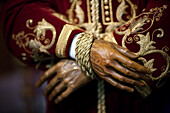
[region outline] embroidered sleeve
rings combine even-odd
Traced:
[[[170,40],[169,39],[170,33],[169,31],[170,27],[168,14],[169,10],[169,2],[165,0],[166,1],[153,1],[149,2],[146,8],[147,9],[144,9],[142,13],[138,15],[134,18],[124,24],[113,32],[113,37],[116,42],[117,43],[122,46],[134,52],[138,55],[140,56],[138,60],[146,66],[152,70],[153,74],[149,75],[147,75],[151,77],[152,81],[156,81],[156,86],[161,86],[161,80],[168,75],[170,71],[169,69],[170,61],[170,56],[169,58],[170,53],[169,48],[170,48],[169,44]]]
[[[5,6],[4,15],[3,21],[4,35],[7,41],[7,44],[12,53],[22,61],[29,64],[34,64],[38,67],[42,64],[49,64],[44,66],[48,67],[54,64],[56,60],[60,58],[67,58],[68,56],[69,48],[71,44],[71,42],[75,35],[81,32],[83,32],[83,30],[70,23],[66,18],[65,20],[65,16],[59,14],[59,13],[52,9],[54,6],[53,7],[53,2],[49,0],[34,1],[28,0],[17,0],[9,3]]]

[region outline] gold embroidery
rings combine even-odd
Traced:
[[[165,71],[161,73],[161,75],[157,77],[153,77],[151,73],[151,75],[148,76],[150,76],[152,80],[159,80],[163,78],[163,77],[167,75],[168,71],[169,71],[170,59],[169,55],[162,50],[155,49],[157,48],[153,46],[153,44],[157,43],[152,40],[150,40],[150,38],[149,31],[146,35],[146,36],[142,34],[139,34],[137,35],[140,39],[141,40],[136,43],[140,45],[140,49],[136,54],[140,56],[145,56],[149,54],[156,53],[162,54],[166,61],[167,61],[167,65]],[[146,61],[146,59],[142,57],[138,58],[143,62],[145,66],[149,68],[153,71],[157,70],[154,68],[153,67],[154,63],[154,59],[152,59],[148,61]],[[162,37],[163,36],[162,34],[164,33],[161,33]],[[152,38],[153,40],[153,37]]]
[[[70,2],[72,3],[70,9],[67,10],[68,18],[69,22],[73,23],[77,23],[77,21],[74,17],[74,11],[76,14],[77,19],[78,17],[79,23],[79,24],[84,23],[84,21],[85,15],[83,9],[79,6],[83,3],[82,2],[81,0],[71,0]]]
[[[139,33],[143,33],[150,29],[154,22],[154,20],[159,20],[162,15],[163,10],[167,8],[167,5],[163,5],[163,7],[158,8],[158,7],[150,9],[150,11],[149,12],[145,12],[136,17],[137,20],[134,19],[126,23],[128,24],[124,25],[125,26],[129,26],[127,25],[131,24],[129,27],[124,29],[124,27],[123,27],[120,29],[115,29],[115,32],[120,35],[124,35],[122,41],[122,46],[125,47],[126,47],[125,44],[126,41],[128,36],[131,34]],[[146,24],[149,24],[147,28],[143,29],[145,27],[142,27]]]
[[[56,45],[56,47],[55,52],[57,57],[61,58],[65,58],[66,56],[65,55],[65,51],[68,39],[69,39],[69,37],[73,30],[78,29],[80,30],[81,29],[73,25],[69,25],[68,24],[64,25],[64,26],[59,36],[58,41]]]
[[[58,18],[63,21],[67,23],[70,23],[65,15],[63,15],[59,13],[55,13],[57,12],[51,14],[55,16]]]
[[[77,1],[75,10],[76,14],[77,19],[78,17],[79,23],[79,24],[84,23],[85,15],[83,10],[80,6],[82,3],[82,1]]]
[[[12,40],[13,38],[16,42],[16,43],[19,47],[24,49],[27,53],[31,54],[32,52],[31,51],[27,49],[28,43],[29,45],[29,42],[30,38],[29,40],[30,36],[35,37],[37,37],[35,35],[31,33],[26,34],[24,33],[26,32],[22,31],[20,32],[19,33],[15,35],[16,34],[12,34]]]
[[[114,22],[114,21],[108,24],[108,25],[105,30],[105,34],[108,35],[105,39],[106,40],[110,40],[112,37],[114,41],[115,40],[114,36],[110,37],[112,36],[107,34],[109,34],[116,30],[122,25],[126,22],[128,23],[127,21],[131,21],[134,17],[135,19],[137,6],[133,4],[130,0],[126,0],[126,1],[125,3],[125,0],[119,0],[117,1],[121,3],[120,4],[117,8],[116,13],[116,17],[118,21],[119,22]],[[128,9],[128,5],[126,5],[126,2],[129,4],[131,9],[131,15],[126,16],[128,17],[127,19],[129,20],[125,21],[124,19],[123,21],[123,15],[128,13],[125,11],[127,7]],[[111,17],[113,17],[113,15],[111,12]],[[124,30],[126,29],[125,27]],[[109,39],[106,39],[107,38]]]
[[[34,31],[32,32],[36,33],[36,40],[30,40],[30,44],[34,43],[33,42],[37,44],[39,44],[39,50],[42,52],[48,53],[47,49],[50,49],[52,47],[55,42],[56,36],[56,31],[54,26],[46,21],[45,19],[41,19],[43,20],[37,23],[39,24],[33,27],[30,27],[30,23],[31,25],[33,21],[31,20],[33,19],[29,19],[26,23],[26,26],[30,29],[34,29]],[[48,38],[45,38],[46,32],[47,31],[49,30],[51,31],[53,35],[52,37],[51,44],[50,41]],[[44,41],[44,44],[41,43],[41,41]],[[47,45],[44,45],[45,44]]]
[[[162,48],[163,51],[168,52],[169,51],[169,47],[165,46]]]
[[[122,46],[126,48],[125,42],[126,43],[132,43],[134,39],[136,42],[136,43],[140,45],[140,49],[136,54],[140,56],[142,56],[138,59],[141,60],[144,64],[144,65],[151,69],[153,72],[156,71],[156,68],[152,67],[154,66],[154,59],[151,59],[148,61],[144,58],[143,57],[149,54],[158,53],[162,55],[164,55],[163,56],[167,62],[167,65],[165,71],[161,73],[161,75],[157,77],[153,77],[152,74],[147,76],[150,76],[152,80],[160,80],[165,76],[166,76],[169,70],[169,68],[170,58],[168,54],[162,50],[155,49],[157,48],[152,45],[156,43],[157,42],[153,41],[154,37],[154,35],[157,31],[161,32],[158,34],[157,32],[157,38],[160,38],[164,36],[164,32],[163,29],[160,28],[153,31],[151,39],[150,36],[149,31],[146,35],[146,36],[141,33],[143,33],[150,29],[153,24],[155,20],[158,21],[159,21],[161,16],[162,16],[163,10],[167,8],[167,5],[163,5],[163,7],[158,7],[150,9],[149,12],[145,12],[136,17],[137,19],[136,21],[135,19],[128,22],[127,25],[123,25],[126,26],[121,28],[122,29],[116,29],[115,32],[120,35],[124,35],[122,41]],[[146,24],[149,24],[149,27],[144,29],[144,27],[142,27]],[[131,37],[127,37],[131,34],[136,34],[134,33],[139,33]],[[125,27],[131,24],[128,28]]]
[[[132,19],[136,16],[136,12],[137,6],[133,4],[130,0],[121,0],[122,1],[118,0],[118,2],[121,2],[116,11],[116,16],[117,20],[121,23],[125,23],[126,21],[122,19],[124,18],[122,18],[124,14],[127,14],[126,10],[129,6],[125,4],[127,3],[124,1],[127,1],[128,4],[129,2],[129,4],[131,8],[131,12],[132,14],[127,16],[127,19],[131,20]]]
[[[23,53],[21,54],[22,58],[23,61],[27,60],[26,53]]]
[[[46,65],[47,67],[51,66],[51,65],[54,60],[53,56],[50,56],[50,53],[46,50],[49,49],[53,46],[53,45],[55,41],[56,37],[56,31],[53,25],[49,23],[44,19],[41,20],[43,21],[38,22],[38,25],[32,27],[29,25],[33,24],[33,20],[32,19],[28,19],[26,22],[26,27],[34,30],[33,33],[27,33],[26,35],[24,31],[19,32],[17,35],[13,34],[12,37],[12,39],[16,40],[16,43],[19,47],[24,49],[27,53],[31,54],[31,56],[35,62],[38,62],[36,66],[38,68],[41,63],[48,60],[51,61],[51,64]],[[50,30],[52,32],[53,36],[51,42],[50,41],[48,38],[45,38],[46,32],[46,31]],[[23,60],[26,60],[27,58],[25,53],[22,53],[21,55]],[[49,55],[49,57],[47,56],[46,57],[43,55],[39,55],[40,52],[44,52],[46,55]],[[41,43],[42,42],[44,43]]]

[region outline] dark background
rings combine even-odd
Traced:
[[[1,26],[0,28],[0,113],[45,113],[45,100],[43,96],[42,95],[43,88],[35,88],[34,86],[35,82],[39,77],[42,73],[35,70],[22,64],[15,58],[10,54],[6,46],[3,38]],[[3,6],[5,0],[0,0],[0,27],[1,25],[1,18]]]

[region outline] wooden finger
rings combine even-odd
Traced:
[[[135,86],[143,86],[144,84],[144,83],[137,80],[134,80],[126,77],[122,75],[121,75],[113,70],[109,69],[108,68],[105,72],[109,75],[110,75],[117,80],[123,83],[129,84]]]
[[[112,56],[114,60],[116,60],[127,67],[127,68],[132,69],[135,71],[143,73],[147,73],[150,74],[151,72],[152,71],[148,68],[137,63],[130,59],[126,57],[121,54],[117,54],[117,56],[116,56],[113,54]]]
[[[61,91],[63,91],[65,87],[65,86],[64,82],[62,82],[57,86],[55,88],[49,96],[49,99],[50,101],[54,99],[55,96],[56,98],[57,94],[61,93]]]
[[[54,102],[57,104],[62,101],[62,100],[70,95],[73,91],[71,88],[69,88],[66,90],[60,95],[56,98]]]
[[[114,44],[115,49],[117,50],[122,54],[131,59],[135,59],[139,57],[133,53],[135,52],[132,52],[126,48],[123,47],[116,44]]]
[[[55,73],[56,73],[56,67],[57,69],[56,65],[52,67],[43,73],[43,74],[36,83],[35,86],[38,87],[40,86],[47,80]]]
[[[138,79],[148,80],[150,78],[148,77],[147,76],[142,74],[138,74],[134,72],[133,71],[128,69],[129,68],[126,68],[118,63],[117,61],[113,60],[110,62],[109,61],[109,66],[113,67],[114,69],[123,74],[127,76],[129,76],[133,78]]]
[[[106,76],[102,78],[104,79],[103,80],[107,81],[109,83],[113,86],[119,89],[124,90],[129,92],[133,92],[134,90],[134,89],[128,86],[122,85],[111,78]]]
[[[56,75],[47,85],[45,91],[44,90],[44,95],[47,96],[52,89],[53,88],[61,81],[60,76],[61,75]]]

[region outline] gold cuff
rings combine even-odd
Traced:
[[[66,46],[69,38],[73,30],[77,30],[75,29],[82,30],[78,27],[73,25],[66,24],[66,26],[65,24],[59,36],[56,46],[55,52],[57,57],[61,58],[65,58],[66,57],[65,54]]]

